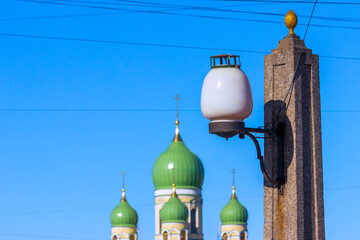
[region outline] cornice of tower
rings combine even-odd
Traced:
[[[198,196],[200,195],[201,197],[201,189],[178,189],[177,187],[176,192],[178,196]],[[155,190],[155,197],[166,196],[171,196],[173,191],[172,189],[161,189],[159,190]]]

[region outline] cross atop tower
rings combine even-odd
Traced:
[[[124,190],[125,187],[125,175],[126,175],[124,171],[123,170],[121,174],[122,176],[123,183],[122,184]]]
[[[236,199],[235,190],[235,174],[236,172],[234,168],[232,170],[233,180],[232,195],[231,199]]]
[[[126,202],[125,191],[125,173],[123,170],[121,174],[122,174],[122,181],[123,179],[122,188],[122,197],[121,202]]]
[[[232,169],[233,181],[233,186],[235,186],[235,176],[236,172],[234,168]]]
[[[180,138],[179,127],[179,119],[178,121],[179,113],[179,100],[181,100],[181,99],[177,93],[175,97],[176,98],[172,98],[176,100],[176,119],[175,123],[176,125],[175,136],[173,141],[175,142],[182,141],[181,136]]]
[[[172,98],[176,100],[176,120],[178,120],[179,112],[179,108],[178,103],[179,105],[179,100],[181,100],[181,97],[180,99],[178,94],[176,94],[175,98]]]

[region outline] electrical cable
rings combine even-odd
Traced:
[[[0,109],[0,112],[174,112],[177,110],[169,109],[69,109],[39,109],[41,108],[35,109],[18,109],[12,108],[14,109],[10,109],[2,108],[4,109]],[[184,109],[178,111],[182,112],[200,112],[200,110]]]
[[[107,10],[111,10],[124,11],[124,13],[149,13],[166,15],[185,16],[189,17],[206,18],[212,19],[231,20],[242,21],[253,22],[268,23],[279,24],[283,24],[283,22],[279,21],[264,20],[258,19],[234,18],[229,17],[211,16],[204,15],[188,14],[169,12],[170,10],[166,9],[162,10],[139,10],[129,11],[129,9],[116,8],[110,7],[95,6],[91,5],[76,4],[46,1],[42,0],[18,0],[20,1],[38,3],[58,5],[73,6],[91,8]],[[325,25],[321,24],[313,24],[312,27],[332,28],[347,29],[356,30],[360,30],[360,27],[348,26]],[[181,10],[181,9],[185,10],[190,7],[182,7],[184,8],[172,9],[173,10]],[[306,26],[306,24],[299,23],[298,25]],[[263,14],[261,13],[252,12],[252,14]],[[351,20],[352,21],[356,21],[359,19]],[[234,11],[233,9],[228,11]],[[265,14],[270,14],[269,12]],[[75,1],[78,2],[80,1]]]
[[[188,49],[205,50],[227,51],[235,52],[252,53],[263,54],[267,54],[270,52],[251,50],[232,49],[224,48],[217,48],[205,47],[191,46],[181,45],[159,44],[151,43],[131,42],[125,41],[103,40],[90,39],[80,38],[76,38],[58,37],[35,35],[16,34],[0,33],[0,36],[16,37],[31,38],[45,39],[60,40],[72,41],[89,42],[99,43],[116,44],[134,45],[147,46],[159,47],[178,48]]]
[[[140,7],[159,7],[159,6],[155,4],[153,5],[146,4],[134,3],[120,3],[110,2],[102,1],[100,2],[96,1],[92,1],[86,0],[88,1],[72,0],[50,0],[48,1],[59,2],[68,2],[83,3],[98,4],[103,5],[107,5],[124,6],[131,6]],[[169,6],[168,6],[167,8],[174,8]],[[165,5],[164,7],[166,7]]]
[[[210,7],[196,6],[186,5],[168,4],[152,2],[135,1],[127,0],[119,0],[117,1],[135,4],[144,4],[139,6],[159,7],[158,6],[164,7],[171,8],[171,10],[198,10],[213,11],[217,11],[229,13],[237,13],[252,14],[259,15],[274,16],[285,17],[285,14],[279,13],[259,12],[247,11],[231,9],[221,9],[221,7],[226,7],[247,6],[245,5],[234,5],[230,6]],[[325,20],[341,21],[350,22],[360,22],[360,19],[354,18],[347,18],[331,17],[327,17],[320,16],[316,17],[313,17],[314,19]],[[105,4],[120,4],[116,3],[110,2],[112,3],[101,1],[103,2],[91,1],[68,0],[53,0],[51,1],[74,2],[86,3]],[[298,17],[303,18],[308,18],[311,16],[305,15],[297,15]],[[163,10],[166,11],[168,10]]]
[[[206,1],[217,2],[249,2],[270,3],[283,3],[302,4],[313,4],[316,2],[314,1],[300,1],[296,0],[292,1],[282,0],[208,0]],[[322,1],[324,2],[318,2],[318,4],[331,5],[360,5],[360,2],[339,2],[333,1],[335,2],[326,1]]]
[[[295,70],[295,74],[294,74],[291,86],[291,89],[289,99],[287,104],[286,105],[286,109],[285,111],[286,113],[290,104],[291,99],[294,86],[296,73],[297,72],[301,57],[301,54],[303,53],[300,53]],[[309,20],[303,39],[304,43],[305,42],[306,36],[310,25],[315,8],[318,0],[316,0],[316,1],[313,7]],[[287,94],[284,100],[284,101],[284,103],[288,96]]]
[[[224,12],[241,13],[250,14],[263,15],[274,16],[285,17],[286,14],[277,13],[261,12],[256,12],[239,10],[231,9],[220,9],[223,7],[229,7],[246,6],[248,5],[234,5],[226,6],[210,7],[196,6],[167,4],[150,2],[137,1],[127,0],[114,0],[116,1],[132,3],[155,4],[158,6],[177,7],[185,7],[189,8],[186,10],[201,10],[220,11]],[[356,22],[360,22],[360,19],[356,18],[347,18],[331,17],[327,17],[319,16],[315,17],[313,16],[314,19],[326,20],[343,21]],[[304,18],[308,18],[311,16],[307,15],[297,15],[299,17]],[[67,0],[59,0],[62,1],[69,1]]]
[[[26,211],[11,213],[0,213],[0,217],[3,216],[27,215],[48,214],[57,213],[78,212],[89,211],[108,210],[114,208],[112,207],[97,207],[95,208],[90,208],[68,209],[63,209],[39,211],[26,212]],[[324,189],[325,192],[328,191],[351,190],[356,189],[360,189],[360,186],[349,186],[345,187],[340,187],[328,188]],[[238,196],[238,198],[242,199],[259,198],[264,196],[260,194],[258,195],[248,195]],[[206,199],[205,198],[204,203],[211,202],[224,201],[228,199],[226,198],[217,198],[215,199]],[[150,203],[146,204],[136,204],[133,206],[137,208],[144,207],[153,207],[154,205],[153,203]]]
[[[309,20],[309,21],[306,28],[305,35],[304,33],[303,41],[305,41],[307,33],[308,30],[312,19],[315,8],[318,1],[319,0],[316,0],[313,7]]]
[[[262,54],[268,54],[270,53],[265,51],[249,50],[239,49],[217,48],[206,47],[192,46],[180,45],[162,44],[148,43],[134,42],[126,41],[104,40],[88,39],[82,38],[78,38],[56,37],[50,36],[32,35],[20,34],[0,33],[0,36],[15,37],[29,38],[42,39],[61,40],[70,41],[89,42],[96,43],[117,44],[130,45],[147,46],[156,47],[179,48],[186,49],[200,50],[219,51],[237,52],[241,53]],[[358,61],[360,58],[351,57],[337,56],[321,56],[319,57],[326,58],[336,59],[349,60],[354,60]]]
[[[68,108],[70,109],[62,108],[64,109],[60,109],[53,108],[55,109],[47,108],[49,109],[41,108],[32,108],[27,109],[23,108],[1,108],[0,112],[174,112],[177,110],[167,109],[74,109]],[[360,110],[321,110],[322,113],[360,113]],[[185,109],[181,110],[178,111],[182,112],[201,112],[201,110],[191,109]],[[262,112],[262,110],[253,110],[253,112]]]
[[[288,90],[283,101],[282,102],[280,107],[275,117],[275,121],[276,121],[280,120],[278,119],[281,111],[284,106],[286,106],[285,111],[285,115],[287,111],[290,104],[291,99],[295,83],[296,75],[299,65],[301,57],[303,54],[303,52],[300,52],[295,68],[294,74],[290,85]],[[312,11],[307,25],[306,30],[304,34],[303,40],[305,43],[306,35],[307,37],[307,32],[311,23],[312,17],[318,0],[316,0],[312,9]],[[286,101],[289,96],[289,99],[287,104]],[[266,125],[268,125],[267,123]]]
[[[112,207],[98,207],[94,208],[90,208],[70,209],[62,209],[43,211],[38,211],[26,212],[26,211],[11,213],[0,213],[0,217],[3,216],[25,215],[49,214],[56,213],[78,212],[89,211],[108,210],[114,208]],[[347,190],[360,189],[360,186],[349,186],[345,187],[340,187],[328,188],[324,189],[325,193],[327,191],[334,191]],[[238,196],[238,198],[242,199],[259,198],[264,196],[260,194],[258,195],[248,195]],[[205,198],[204,203],[211,202],[224,201],[228,199],[229,198],[217,198],[215,199],[206,199]],[[136,204],[133,206],[137,208],[144,207],[153,207],[154,205],[153,203],[150,203],[146,204]]]
[[[101,238],[91,238],[85,237],[87,238],[68,237],[56,236],[57,235],[49,236],[37,235],[25,234],[21,234],[5,233],[1,233],[0,231],[0,236],[17,237],[27,238],[31,237],[36,238],[46,239],[51,240],[49,239],[64,240],[104,240]]]
[[[348,187],[344,187],[330,188],[326,189],[326,191],[332,191],[343,190],[347,190],[360,189],[360,186],[352,186]]]
[[[110,15],[117,15],[125,13],[125,12],[118,13],[110,12],[112,13],[103,13],[83,14],[73,14],[65,15],[45,16],[27,17],[7,18],[0,18],[0,21],[8,21],[27,20],[48,19],[55,18],[59,18],[78,17],[99,16]],[[263,5],[265,4],[243,4],[239,5],[233,5],[229,7],[241,6],[244,6]],[[346,20],[353,21],[357,22],[357,19],[348,19]],[[127,13],[138,13],[138,11],[133,11],[131,12],[126,12]],[[181,9],[182,10],[187,10],[185,9]],[[342,21],[340,18],[339,21]],[[175,10],[179,10],[179,9],[175,9]]]

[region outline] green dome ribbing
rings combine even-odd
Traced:
[[[232,225],[247,224],[248,217],[248,213],[245,207],[240,203],[236,197],[235,193],[233,193],[233,195],[231,199],[226,206],[222,209],[220,217],[221,219],[222,225]]]
[[[174,140],[171,144],[157,159],[153,167],[152,177],[155,190],[162,189],[171,189],[173,182],[173,167],[175,167],[174,173],[175,177],[175,183],[177,188],[181,188],[194,189],[201,188],[203,183],[204,177],[204,168],[202,163],[200,159],[192,152],[188,149],[181,139],[177,129],[177,133]]]
[[[164,205],[161,209],[160,212],[160,218],[163,224],[164,223],[173,223],[186,222],[188,218],[188,210],[185,204],[176,196],[172,196]]]
[[[112,211],[110,219],[111,219],[111,223],[112,227],[136,227],[138,221],[138,217],[137,213],[129,204],[126,200],[125,198],[125,194],[123,192],[123,197],[121,201],[117,207]]]

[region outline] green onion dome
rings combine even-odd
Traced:
[[[138,220],[138,216],[135,210],[130,206],[125,197],[125,190],[123,189],[122,199],[118,206],[112,211],[111,216],[110,218],[112,227],[136,227]]]
[[[155,190],[164,189],[170,189],[172,185],[173,181],[173,174],[176,176],[175,181],[177,188],[188,189],[200,189],[202,186],[204,178],[204,168],[202,163],[200,159],[194,153],[189,150],[183,142],[180,136],[178,126],[180,121],[176,120],[176,133],[173,141],[169,147],[158,157],[153,167],[152,177]]]
[[[222,225],[232,225],[247,224],[248,216],[247,210],[246,209],[238,200],[235,194],[235,187],[233,187],[233,193],[231,198],[227,205],[222,209],[220,217],[221,219]]]
[[[164,223],[172,223],[187,222],[188,217],[189,213],[188,214],[188,209],[184,203],[177,197],[175,190],[175,183],[173,186],[173,192],[172,196],[164,205],[161,209],[160,212],[160,218],[163,224]]]

